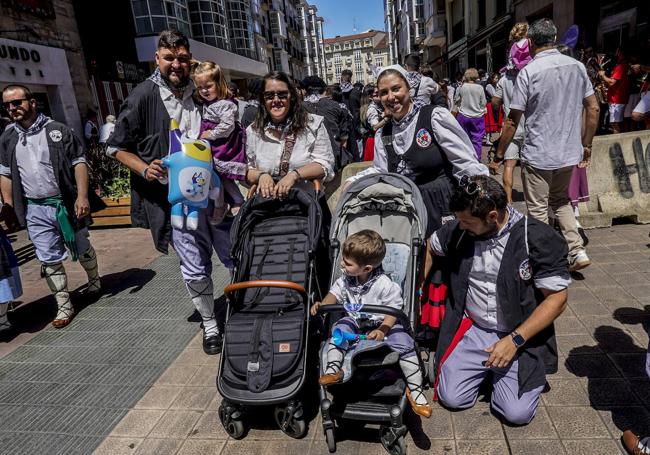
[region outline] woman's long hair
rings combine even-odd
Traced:
[[[268,122],[271,122],[271,117],[266,108],[264,96],[267,81],[272,80],[283,82],[287,85],[290,95],[290,105],[287,120],[291,120],[291,131],[296,136],[300,133],[307,127],[308,119],[308,114],[303,106],[296,86],[291,80],[286,73],[282,72],[274,71],[265,75],[262,81],[260,93],[258,98],[260,103],[254,123],[252,124],[252,128],[259,133],[263,132]]]

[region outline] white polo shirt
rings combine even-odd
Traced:
[[[521,159],[532,167],[543,170],[552,170],[575,165],[581,161],[583,152],[581,136],[582,126],[583,100],[595,92],[582,63],[561,53],[555,49],[539,52],[518,74],[510,108],[525,112],[525,140]]]

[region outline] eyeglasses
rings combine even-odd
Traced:
[[[263,93],[263,98],[268,101],[273,100],[274,100],[276,96],[281,100],[284,100],[290,97],[290,92],[288,91],[280,91],[274,92],[270,91],[266,91],[264,92]]]
[[[464,189],[465,193],[470,196],[478,195],[477,199],[482,197],[488,200],[496,207],[496,203],[494,201],[481,186],[478,182],[474,181],[467,175],[463,175],[459,182],[459,186]]]
[[[3,102],[3,104],[4,108],[8,110],[11,107],[9,106],[17,107],[21,106],[21,105],[24,101],[28,101],[28,99],[27,98],[23,98],[21,99],[17,99],[6,102]]]

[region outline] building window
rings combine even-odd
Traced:
[[[369,39],[365,39],[364,43],[366,47],[367,46],[371,46],[372,44],[371,45],[371,40]]]
[[[375,57],[375,65],[379,67],[383,66],[384,65],[384,61],[383,57]]]
[[[345,42],[344,45],[344,49],[347,50],[351,48],[350,44],[349,42]]]
[[[131,4],[136,26],[136,33],[140,35],[160,32],[169,28],[178,30],[192,38],[192,31],[190,27],[188,7],[187,0],[166,0],[163,4],[163,0],[132,0]]]
[[[339,54],[335,54],[334,57],[334,66],[335,68],[334,73],[336,80],[340,79],[340,77],[342,70],[342,62],[341,55]]]

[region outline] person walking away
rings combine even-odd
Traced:
[[[46,281],[57,302],[57,314],[51,324],[56,328],[63,328],[71,322],[75,313],[69,294],[67,276],[63,261],[69,257],[74,261],[79,261],[88,276],[88,283],[84,292],[88,297],[98,295],[101,290],[101,284],[96,253],[89,239],[88,227],[91,223],[88,195],[88,169],[82,143],[67,126],[52,119],[37,111],[37,102],[30,90],[22,85],[10,85],[2,91],[3,102],[13,122],[0,137],[0,188],[4,203],[3,210],[14,211],[20,227],[26,227],[41,265],[41,275]]]
[[[209,220],[211,224],[219,224],[227,214],[235,217],[244,201],[236,182],[245,180],[246,174],[245,139],[245,133],[238,119],[237,105],[232,96],[232,92],[228,87],[222,70],[215,62],[206,61],[198,64],[195,69],[193,78],[197,91],[203,102],[203,111],[200,138],[208,140],[211,146],[214,167],[220,179],[221,187]]]
[[[342,94],[342,101],[348,109],[352,117],[352,128],[349,134],[348,141],[349,151],[356,161],[360,159],[360,136],[358,133],[360,129],[360,115],[361,91],[356,84],[353,85],[351,81],[352,77],[352,71],[348,69],[342,70],[340,81],[340,87]]]
[[[623,48],[619,47],[616,52],[616,64],[609,78],[604,70],[599,70],[599,75],[607,87],[607,98],[609,105],[610,124],[614,135],[625,131],[623,124],[625,108],[629,98],[630,82],[628,74],[629,68],[626,52]]]
[[[492,146],[491,136],[492,134],[500,131],[502,126],[503,120],[502,112],[500,108],[494,109],[494,105],[491,102],[496,90],[496,86],[499,80],[499,73],[492,73],[485,88],[487,102],[486,107],[487,110],[484,118],[486,134],[486,143],[488,146]]]
[[[168,193],[167,172],[161,161],[169,152],[169,130],[172,118],[178,123],[185,140],[198,140],[201,128],[201,107],[196,104],[193,97],[194,87],[190,77],[192,57],[188,38],[179,31],[167,30],[160,33],[155,54],[156,68],[149,78],[135,87],[123,104],[113,133],[109,139],[107,152],[131,170],[131,214],[134,227],[150,228],[156,250],[167,255],[170,240],[180,260],[180,271],[191,299],[203,322],[203,350],[208,355],[220,353],[222,345],[222,334],[215,315],[212,275],[212,257],[214,250],[226,269],[232,270],[233,264],[230,255],[230,228],[232,223],[227,220],[214,226],[208,221],[212,206],[200,211],[197,230],[172,229],[170,220],[171,208],[167,198]]]
[[[512,44],[509,55],[508,62],[504,76],[500,78],[491,102],[495,109],[499,109],[503,106],[505,117],[509,115],[517,74],[532,60],[527,39],[524,38]],[[508,203],[512,204],[512,194],[514,171],[516,165],[520,158],[521,152],[524,142],[525,133],[523,116],[522,116],[512,141],[505,151],[504,159],[503,184]]]
[[[478,160],[481,161],[482,153],[482,144],[485,133],[485,123],[484,116],[486,112],[486,106],[487,102],[484,88],[477,82],[479,77],[477,70],[474,68],[470,68],[465,72],[464,79],[464,83],[456,90],[455,97],[454,111],[456,112],[456,119],[463,129],[471,139]]]
[[[597,125],[599,109],[592,86],[583,64],[572,58],[561,54],[555,47],[556,28],[552,20],[542,19],[529,26],[528,37],[533,60],[520,71],[517,77],[509,113],[497,151],[490,168],[495,173],[503,161],[507,147],[511,144],[520,121],[525,114],[525,142],[521,153],[523,189],[529,215],[548,224],[548,210],[551,209],[569,246],[569,265],[571,271],[581,270],[591,264],[578,231],[574,214],[567,193],[573,167],[582,162],[587,166],[591,156],[591,144]],[[586,112],[583,130],[583,108]],[[558,86],[567,89],[559,91]]]
[[[99,137],[99,130],[97,114],[94,110],[89,110],[86,115],[86,121],[84,127],[84,137],[86,141],[86,146],[90,147],[97,144]]]
[[[306,111],[323,117],[329,136],[336,162],[335,173],[351,162],[356,161],[348,150],[350,131],[353,128],[351,115],[345,105],[325,96],[326,84],[319,76],[308,76],[302,80],[302,86],[306,93],[303,104]]]
[[[431,78],[423,75],[420,72],[421,61],[420,56],[416,53],[412,53],[407,56],[404,62],[404,66],[408,73],[409,83],[411,90],[411,97],[425,104],[429,104],[433,95],[438,92],[439,88],[438,84]]]

